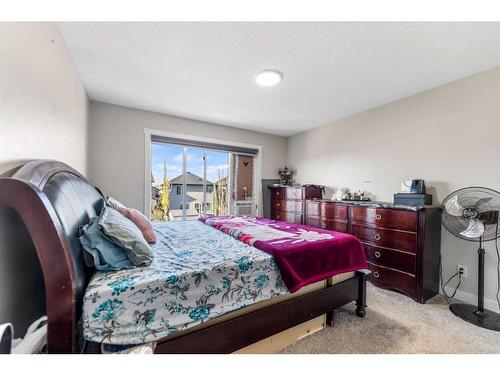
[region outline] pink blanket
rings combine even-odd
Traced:
[[[203,222],[237,239],[273,256],[279,268],[283,280],[290,292],[294,292],[305,286],[338,274],[367,268],[364,250],[360,241],[352,235],[322,229],[305,225],[300,225],[249,216],[228,216],[208,217],[199,218]]]

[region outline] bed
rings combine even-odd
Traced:
[[[159,223],[154,224],[157,243],[151,247],[156,257],[148,268],[140,267],[112,272],[98,272],[92,278],[85,293],[83,311],[83,329],[85,340],[118,345],[140,344],[164,338],[235,310],[288,293],[273,257],[220,232],[196,220]]]
[[[356,314],[361,317],[365,316],[366,298],[366,273],[362,270],[347,272],[335,281],[324,281],[311,288],[306,287],[294,293],[289,292],[282,279],[274,257],[199,221],[155,225],[155,231],[159,239],[153,264],[146,270],[140,269],[125,270],[111,273],[96,273],[85,266],[77,235],[79,227],[98,214],[104,198],[98,188],[92,186],[75,170],[59,161],[35,160],[24,165],[10,178],[0,178],[0,202],[16,210],[24,222],[30,234],[38,255],[44,276],[48,322],[47,349],[49,353],[100,352],[100,344],[133,345],[153,341],[155,353],[230,353],[327,313],[329,323],[333,323],[333,310],[353,301],[356,301]]]

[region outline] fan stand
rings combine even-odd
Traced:
[[[496,331],[500,331],[500,314],[484,308],[484,265],[485,251],[483,247],[483,237],[480,237],[478,252],[478,305],[476,306],[468,304],[451,304],[449,308],[454,314],[462,319],[480,327]]]

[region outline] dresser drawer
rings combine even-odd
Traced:
[[[365,251],[367,260],[368,261],[374,264],[384,266],[398,270],[413,274],[415,274],[416,270],[416,256],[413,254],[397,251],[389,249],[381,248],[366,244],[364,244]]]
[[[402,230],[409,231],[417,231],[417,212],[411,211],[379,208],[359,207],[352,207],[352,222],[359,222],[376,225],[380,227]]]
[[[321,224],[321,228],[329,230],[341,232],[346,233],[349,231],[348,227],[348,223],[347,221],[333,220],[329,220],[323,219]]]
[[[302,224],[302,214],[298,213],[282,211],[274,211],[272,214],[272,219],[274,220],[285,221],[294,224]]]
[[[285,198],[290,199],[303,199],[303,189],[300,187],[295,188],[293,187],[287,187],[289,188],[285,188]]]
[[[378,246],[386,247],[416,253],[416,233],[398,231],[387,229],[370,227],[368,226],[353,224],[352,227],[352,234],[357,237],[362,241]]]
[[[321,205],[321,216],[322,216],[329,219],[334,218],[348,220],[347,205],[333,203],[329,203],[323,202]]]
[[[285,200],[274,200],[273,203],[273,209],[277,211],[289,211],[293,212],[302,213],[303,211],[303,201]]]
[[[308,215],[306,218],[306,224],[318,227],[329,230],[347,233],[348,231],[348,222],[339,220],[328,220],[318,216]]]
[[[308,215],[322,216],[327,219],[337,219],[348,220],[348,210],[347,205],[343,204],[334,203],[328,202],[324,202],[306,201],[306,211]]]
[[[271,190],[271,198],[272,200],[277,199],[285,199],[285,190],[287,189],[280,187],[273,187]]]
[[[414,295],[416,286],[416,280],[414,276],[406,273],[395,270],[385,267],[376,265],[370,262],[367,262],[369,270],[373,272],[368,275],[368,279],[374,284],[378,286],[398,290],[402,292],[410,295]]]
[[[305,207],[306,215],[309,215],[320,216],[321,208],[321,202],[317,201],[306,200]]]

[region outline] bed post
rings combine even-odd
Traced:
[[[357,296],[355,301],[356,303],[356,315],[360,317],[366,317],[366,286],[367,272],[362,270],[357,272],[356,273],[356,277],[358,281],[357,290]],[[333,309],[326,314],[326,324],[329,326],[334,326],[335,314],[335,310]]]
[[[366,285],[367,273],[359,270],[358,275],[359,280],[358,291],[358,297],[356,300],[356,315],[360,317],[365,317],[366,313]]]
[[[326,314],[326,324],[329,326],[334,326],[335,314],[335,310],[332,310]]]

